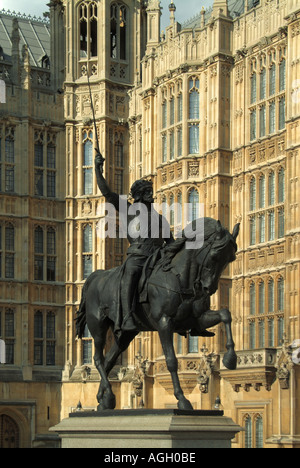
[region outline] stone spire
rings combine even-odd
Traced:
[[[226,16],[228,16],[228,0],[214,0],[213,7],[213,16],[219,16],[219,14]]]
[[[174,3],[173,4],[173,0],[171,0],[171,3],[169,4],[170,18],[170,22],[173,26],[175,22],[175,15],[176,7]]]

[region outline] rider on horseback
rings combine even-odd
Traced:
[[[127,238],[130,244],[127,254],[127,258],[124,267],[124,271],[121,280],[121,301],[119,313],[121,314],[118,321],[121,330],[136,330],[132,315],[134,307],[134,301],[138,283],[142,273],[143,268],[147,260],[154,252],[163,247],[166,242],[168,244],[174,241],[168,224],[165,218],[157,213],[153,208],[154,199],[152,182],[142,179],[135,182],[131,188],[131,196],[134,200],[133,203],[139,203],[146,207],[148,219],[144,226],[140,226],[141,223],[135,223],[137,216],[128,214],[128,210],[132,204],[127,201],[127,225],[136,225],[140,232],[139,236],[132,236],[127,230]],[[120,199],[119,195],[111,191],[103,175],[103,166],[104,160],[101,154],[97,153],[95,160],[95,169],[98,187],[106,200],[114,206],[118,212],[120,208]],[[156,229],[155,234],[151,232],[154,227]],[[153,217],[157,219],[153,224]],[[158,233],[156,227],[159,226]],[[168,228],[166,231],[166,224]]]

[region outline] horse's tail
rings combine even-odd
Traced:
[[[81,302],[75,318],[76,324],[76,336],[81,339],[83,337],[85,328],[87,323],[86,316],[86,302],[87,284],[87,280],[83,287],[82,292]]]

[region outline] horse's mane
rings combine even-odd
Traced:
[[[182,231],[181,236],[172,243],[168,245],[164,248],[165,253],[174,253],[174,255],[180,252],[183,247],[185,247],[186,242],[189,241],[193,242],[199,234],[195,229],[203,226],[203,222],[202,219],[200,224],[198,219],[194,221],[187,226],[189,232],[195,232],[195,235],[192,237],[187,237],[184,230]],[[204,217],[204,246],[207,241],[216,231],[218,222],[212,218]]]
[[[169,266],[172,260],[186,245],[187,241],[194,242],[200,233],[196,231],[203,228],[203,222],[204,224],[204,243],[202,248],[205,248],[208,242],[212,235],[216,233],[217,229],[218,221],[212,218],[205,217],[194,221],[189,224],[186,229],[181,232],[181,237],[177,238],[173,243],[167,245],[163,250],[163,254],[161,260],[157,263],[165,269]],[[188,232],[195,232],[195,235],[192,237],[187,237],[185,233],[188,227]],[[220,248],[224,246],[224,239],[221,243]],[[201,221],[199,224],[199,220]]]

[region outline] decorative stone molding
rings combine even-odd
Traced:
[[[265,387],[267,391],[270,391],[272,385],[276,379],[276,360],[277,350],[265,348],[265,349],[241,351],[237,351],[238,359],[237,369],[234,371],[227,371],[222,362],[223,355],[221,356],[220,367],[220,373],[221,377],[230,382],[235,392],[239,392],[241,388],[248,392],[249,392],[251,387],[260,392],[261,387]]]

